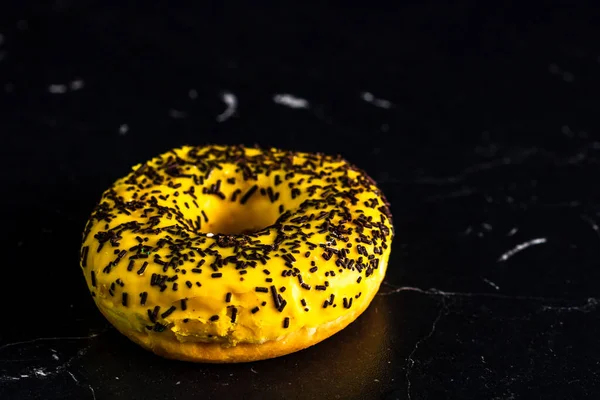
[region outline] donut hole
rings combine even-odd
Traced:
[[[236,202],[232,202],[225,200],[220,200],[208,199],[205,203],[205,210],[206,218],[203,218],[200,230],[201,233],[206,233],[232,235],[248,234],[262,230],[274,224],[280,215],[278,207],[261,199],[254,201],[250,201],[243,205]]]

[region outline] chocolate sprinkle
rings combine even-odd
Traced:
[[[82,248],[81,263],[82,267],[86,267],[87,265],[87,261],[89,250],[89,246],[85,246]]]
[[[165,318],[172,314],[176,309],[176,307],[175,306],[171,306],[171,307],[161,314],[161,318]]]
[[[287,301],[286,300],[282,300],[279,307],[278,306],[278,311],[281,312],[283,311],[287,304]]]
[[[242,204],[245,204],[256,191],[258,189],[258,185],[254,185],[244,194],[240,200],[241,205]]]
[[[153,310],[152,311],[148,310],[148,314],[151,321],[152,322],[156,322],[156,319],[158,315],[159,309],[160,311],[160,306],[155,306]]]
[[[271,284],[270,289],[274,303],[276,309],[279,309],[280,305],[279,295],[275,286]]]
[[[141,267],[137,272],[138,275],[143,275],[149,263],[146,260]]]

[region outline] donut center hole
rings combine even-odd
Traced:
[[[259,231],[272,225],[276,222],[280,214],[277,208],[270,205],[260,204],[254,204],[243,206],[229,202],[224,202],[214,206],[206,213],[206,218],[201,215],[202,221],[200,232],[207,233],[233,235],[247,234]]]

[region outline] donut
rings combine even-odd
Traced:
[[[385,276],[394,233],[389,205],[374,181],[364,172],[338,156],[239,146],[206,145],[176,148],[138,165],[104,192],[85,227],[80,256],[80,265],[93,299],[99,310],[117,330],[144,348],[163,357],[196,362],[219,363],[247,362],[282,356],[314,345],[340,331],[353,321],[368,307]]]

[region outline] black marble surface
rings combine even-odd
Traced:
[[[190,398],[303,399],[591,399],[600,397],[600,219],[599,160],[600,29],[595,8],[576,1],[574,5],[524,7],[521,2],[505,2],[495,10],[486,2],[462,1],[431,5],[413,2],[379,12],[361,7],[270,10],[237,6],[187,10],[149,5],[109,6],[95,1],[18,2],[0,12],[0,162],[2,221],[0,368],[0,399],[185,399]],[[279,359],[240,365],[198,365],[164,360],[142,350],[110,328],[93,305],[78,265],[80,234],[91,209],[103,190],[130,166],[174,146],[209,142],[256,144],[301,150],[340,153],[376,178],[392,204],[397,233],[385,283],[369,309],[347,329],[312,348]]]

